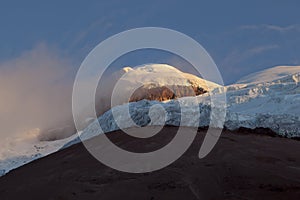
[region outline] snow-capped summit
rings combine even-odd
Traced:
[[[254,84],[266,82],[270,82],[272,81],[281,79],[290,75],[300,73],[300,66],[278,66],[250,74],[240,79],[237,83],[245,83],[250,84],[250,83]]]
[[[217,87],[222,87],[219,85],[211,82],[200,78],[194,75],[187,73],[182,72],[174,67],[166,64],[148,64],[132,68],[129,67],[123,68],[124,73],[120,79],[117,85],[122,86],[122,89],[117,92],[120,97],[125,97],[121,92],[128,93],[133,92],[129,99],[129,102],[142,100],[143,99],[163,101],[182,97],[187,96],[195,96],[200,95],[209,91]],[[128,99],[124,99],[125,102]],[[120,102],[120,104],[124,102]]]
[[[102,114],[111,108],[111,95],[113,98],[113,106],[120,105],[126,103],[145,99],[163,101],[188,96],[196,96],[213,90],[221,86],[217,84],[188,73],[183,72],[172,66],[165,64],[144,64],[133,68],[128,66],[112,74],[105,82],[105,90],[101,91],[101,96],[99,96],[98,102],[101,102],[99,106],[95,105],[99,114]]]
[[[139,66],[133,68],[129,67],[124,67],[121,71],[123,72],[121,77],[121,81],[127,82],[131,84],[136,84],[138,83],[143,85],[148,84],[155,84],[159,86],[173,85],[190,86],[198,86],[203,88],[204,90],[209,91],[217,87],[221,86],[208,80],[203,79],[191,74],[182,72],[174,67],[166,64],[147,64]]]

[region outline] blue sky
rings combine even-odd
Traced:
[[[132,28],[148,26],[154,26],[170,28],[185,33],[203,45],[215,61],[221,72],[225,83],[232,83],[247,74],[277,65],[300,65],[300,1],[258,1],[254,0],[250,1],[160,1],[156,0],[146,1],[60,1],[53,0],[49,1],[8,1],[2,0],[0,8],[0,38],[1,42],[0,49],[0,63],[6,63],[20,57],[26,52],[38,49],[42,45],[45,50],[71,62],[74,73],[84,58],[93,47],[108,37],[119,32]],[[135,60],[134,56],[124,61],[123,65],[133,65],[142,62],[139,54],[139,59]],[[145,58],[144,62],[152,60]]]

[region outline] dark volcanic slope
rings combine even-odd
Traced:
[[[241,199],[300,199],[300,150],[299,141],[288,139],[250,134],[237,134],[225,132],[212,152],[205,158],[200,160],[197,156],[204,133],[200,132],[189,150],[178,160],[166,168],[155,172],[143,174],[131,174],[119,172],[102,165],[90,155],[81,144],[76,145],[29,164],[13,171],[0,179],[0,200],[27,199],[51,199],[55,200],[82,199],[150,199]],[[176,131],[176,127],[167,127],[159,134],[150,139],[133,139],[125,136],[119,131],[110,134],[111,139],[124,148],[140,151],[157,147],[170,141]]]

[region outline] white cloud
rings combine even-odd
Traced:
[[[282,33],[290,32],[294,31],[295,32],[300,32],[300,24],[295,24],[287,26],[282,26],[267,24],[263,24],[259,25],[244,25],[239,27],[240,30],[263,30],[274,31]]]
[[[229,53],[222,62],[222,65],[229,66],[233,67],[243,61],[261,53],[278,48],[279,48],[279,46],[275,44],[271,44],[269,45],[264,45],[258,46],[248,49],[242,51],[236,49]]]
[[[24,52],[17,58],[0,63],[0,128],[0,135],[1,139],[24,130],[35,128],[45,129],[54,126],[71,117],[71,105],[72,83],[72,70],[70,62],[66,59],[61,57],[57,50],[49,48],[46,44],[38,44],[34,49]]]

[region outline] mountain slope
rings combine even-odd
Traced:
[[[269,69],[270,74],[277,74],[266,82],[237,84],[231,85],[224,87],[215,87],[211,90],[211,94],[218,100],[218,96],[226,94],[227,102],[227,114],[224,126],[231,130],[236,130],[240,128],[247,128],[251,129],[260,128],[267,128],[279,135],[291,138],[296,138],[300,137],[300,75],[292,70],[286,72],[284,76],[278,75],[278,68]],[[114,131],[120,129],[116,121],[121,122],[121,128],[127,128],[136,126],[157,125],[161,125],[164,119],[167,125],[180,126],[198,126],[203,127],[208,126],[210,122],[211,106],[213,106],[218,110],[218,102],[211,104],[209,94],[206,93],[196,97],[184,97],[174,100],[163,102],[144,100],[123,105],[116,106],[112,109],[118,113],[114,118],[112,110],[106,112],[98,118],[102,131],[98,130],[95,121],[86,128],[81,135],[81,139],[87,139],[96,136],[101,133]],[[21,153],[14,149],[15,154],[4,157],[0,162],[0,172],[4,173],[29,161],[55,151],[63,147],[67,147],[80,141],[76,134],[75,136],[62,140],[41,143],[36,141],[28,144]],[[139,72],[133,72],[127,80],[133,80],[131,82],[139,81],[138,76]],[[34,146],[42,146],[45,150],[41,156]],[[151,67],[141,68],[143,74],[147,74],[147,71],[156,70]],[[181,122],[181,112],[183,109],[187,120]],[[197,109],[200,109],[200,124],[195,117],[198,113]],[[157,83],[167,83],[158,78]],[[124,71],[135,71],[130,68],[125,68]],[[152,80],[151,76],[140,76]],[[130,117],[128,114],[127,105],[130,109]],[[259,80],[253,76],[251,80]],[[166,70],[173,69],[167,66]],[[149,116],[150,109],[153,115]],[[162,113],[161,107],[165,110]],[[265,72],[261,72],[260,74],[265,74]],[[186,81],[185,84],[191,84]],[[183,81],[187,79],[179,79]],[[161,115],[165,112],[165,116]],[[220,128],[216,123],[216,127]],[[21,157],[21,159],[16,158]]]
[[[0,200],[30,199],[34,200],[69,199],[75,200],[83,199],[87,200],[92,199],[110,200],[119,199],[165,199],[178,200],[187,199],[191,200],[202,199],[225,199],[229,200],[244,199],[286,199],[293,200],[299,199],[300,192],[299,173],[300,162],[299,155],[300,147],[298,141],[275,137],[265,136],[245,132],[233,133],[227,131],[223,132],[219,141],[211,153],[203,159],[198,158],[199,149],[206,131],[199,131],[192,145],[185,154],[174,163],[163,169],[151,173],[137,174],[123,173],[105,166],[92,157],[81,143],[28,164],[15,170],[0,178]],[[148,151],[152,149],[157,149],[169,142],[176,133],[177,127],[166,127],[159,134],[147,139],[140,139],[129,137],[121,131],[112,132],[106,135],[117,145],[124,149],[128,149],[135,152]]]
[[[65,144],[73,140],[78,136],[74,135],[64,139],[49,141],[41,141],[39,138],[40,129],[33,129],[28,131],[27,131],[20,134],[16,137],[10,138],[0,141],[0,176],[3,175],[11,170],[23,165],[27,163],[50,154],[57,151],[62,148]]]
[[[284,78],[284,77],[298,73],[300,73],[300,66],[278,66],[250,74],[240,79],[237,83],[243,83],[250,84],[250,83],[254,84],[266,82],[270,82],[276,80]]]

